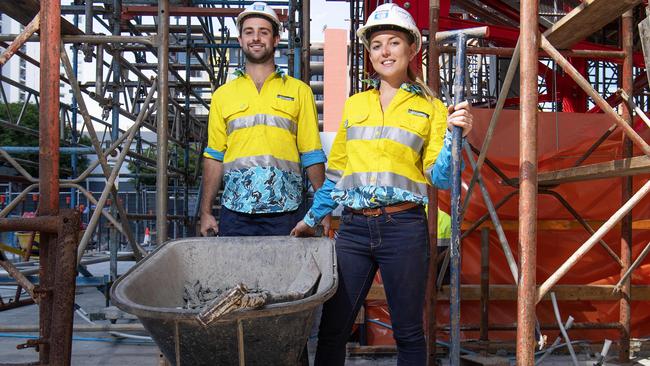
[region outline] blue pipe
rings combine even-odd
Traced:
[[[110,338],[88,337],[83,337],[73,336],[72,340],[75,341],[100,342],[114,343],[119,344],[146,345],[155,345],[154,341],[134,341],[119,339]],[[23,334],[4,333],[0,333],[0,337],[7,338],[33,339],[38,339],[40,336]]]
[[[451,365],[456,366],[460,364],[460,273],[461,269],[460,244],[460,206],[462,146],[462,128],[454,126],[452,132],[452,162],[451,203],[450,201],[452,224],[451,231],[450,254],[450,348],[449,353]],[[456,39],[457,51],[455,57],[455,73],[453,106],[465,100],[466,35],[458,32]]]
[[[39,153],[39,146],[30,147],[32,146],[0,146],[0,148],[8,153],[19,154],[32,154]],[[89,147],[60,147],[59,150],[60,154],[96,154],[96,152],[93,148]]]

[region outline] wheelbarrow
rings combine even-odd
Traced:
[[[315,309],[335,293],[338,279],[333,241],[326,238],[252,237],[217,237],[184,239],[167,242],[149,255],[116,281],[111,289],[111,299],[118,308],[137,316],[169,362],[176,366],[207,365],[298,365],[312,326]],[[313,258],[321,273],[313,294],[305,298],[293,301],[273,303],[258,309],[240,309],[230,312],[206,325],[197,319],[201,309],[185,309],[183,296],[185,286],[198,282],[210,287],[223,289],[244,283],[278,293],[285,291],[294,283],[305,263]]]

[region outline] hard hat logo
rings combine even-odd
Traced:
[[[422,43],[420,31],[410,13],[397,5],[393,3],[386,3],[377,7],[368,18],[367,22],[357,30],[357,35],[366,48],[369,49],[369,38],[374,31],[381,29],[387,29],[386,27],[394,28],[402,31],[410,35],[416,46],[416,52],[419,52]]]
[[[374,17],[375,20],[379,20],[387,18],[389,14],[388,11],[377,11],[379,12],[375,12]]]

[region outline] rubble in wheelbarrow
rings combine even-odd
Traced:
[[[215,299],[225,293],[232,290],[234,286],[223,288],[212,288],[198,280],[192,284],[191,283],[184,286],[184,292],[183,299],[184,303],[182,307],[184,309],[196,309],[200,310],[204,308]],[[260,293],[267,293],[269,292],[257,287],[256,287],[248,290],[251,294]]]

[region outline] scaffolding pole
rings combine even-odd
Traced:
[[[517,366],[534,365],[535,333],[536,275],[537,201],[537,134],[538,82],[537,78],[539,39],[538,16],[538,0],[522,0],[520,7],[521,31],[520,40],[521,44],[520,69],[521,90],[520,129],[520,155],[519,164],[520,178],[519,223],[519,262],[520,266],[518,286],[517,317]]]

